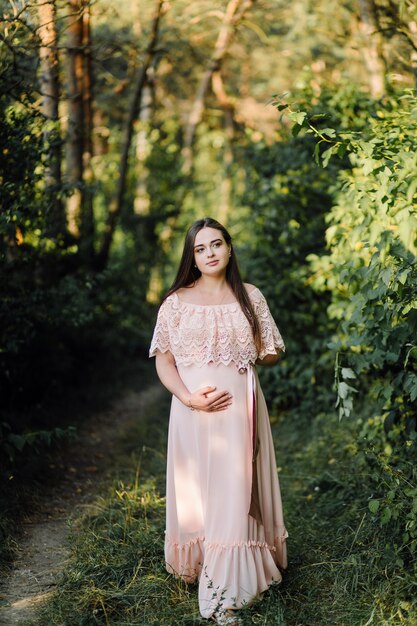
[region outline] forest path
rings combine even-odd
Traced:
[[[69,556],[68,536],[70,520],[93,502],[104,486],[117,476],[125,464],[131,465],[130,454],[142,443],[129,441],[129,433],[149,407],[159,400],[163,392],[160,385],[154,384],[139,392],[130,390],[113,402],[110,408],[91,417],[80,427],[78,440],[69,448],[58,462],[63,478],[52,489],[48,488],[40,498],[38,510],[25,520],[19,546],[19,555],[12,570],[6,580],[0,582],[0,624],[4,626],[20,625],[34,618],[37,609],[52,593]],[[51,465],[52,473],[56,466]]]

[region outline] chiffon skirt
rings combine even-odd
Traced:
[[[281,572],[287,565],[285,540],[287,535],[284,525],[274,449],[266,404],[254,368],[241,373],[233,363],[228,366],[210,363],[202,367],[192,366],[177,366],[180,376],[190,392],[209,385],[215,386],[218,391],[227,390],[233,395],[232,404],[224,411],[214,413],[193,411],[173,397],[171,409],[168,441],[165,558],[168,571],[186,581],[199,583],[199,605],[202,616],[208,618],[218,610],[237,609],[249,604],[273,583],[281,581]],[[257,515],[253,513],[251,506],[254,485],[256,489]],[[257,408],[256,424],[254,419],[253,402],[255,397]],[[256,440],[258,451],[254,461]]]

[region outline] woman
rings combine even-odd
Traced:
[[[254,365],[275,365],[284,349],[284,343],[260,291],[252,285],[242,283],[229,232],[211,217],[194,222],[187,233],[177,277],[160,307],[149,356],[156,356],[157,373],[163,385],[173,394],[168,441],[165,557],[168,571],[188,582],[199,581],[199,606],[202,617],[214,619],[218,624],[240,624],[236,609],[249,604],[273,583],[281,580],[281,572],[286,566],[286,531],[284,526],[274,451],[267,410]]]

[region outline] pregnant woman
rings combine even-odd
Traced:
[[[255,366],[271,366],[276,364],[285,346],[264,297],[256,287],[242,282],[230,235],[221,224],[209,217],[193,222],[186,235],[182,257],[175,281],[161,304],[149,354],[156,357],[156,368],[162,384],[173,394],[168,441],[165,558],[168,571],[190,583],[199,582],[199,610],[204,618],[212,618],[219,624],[240,624],[238,609],[250,604],[274,582],[281,582],[281,573],[286,567],[286,538],[274,451],[267,408],[259,383]]]

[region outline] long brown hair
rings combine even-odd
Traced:
[[[188,230],[186,235],[181,259],[175,280],[165,296],[164,300],[179,289],[193,285],[201,275],[200,270],[195,266],[194,255],[194,244],[197,233],[203,228],[208,227],[218,230],[221,232],[227,245],[230,246],[231,255],[226,270],[226,279],[242,309],[251,327],[255,344],[258,351],[260,351],[262,346],[260,326],[252,304],[242,280],[232,242],[231,236],[224,226],[217,221],[209,217],[205,217],[194,222]]]

